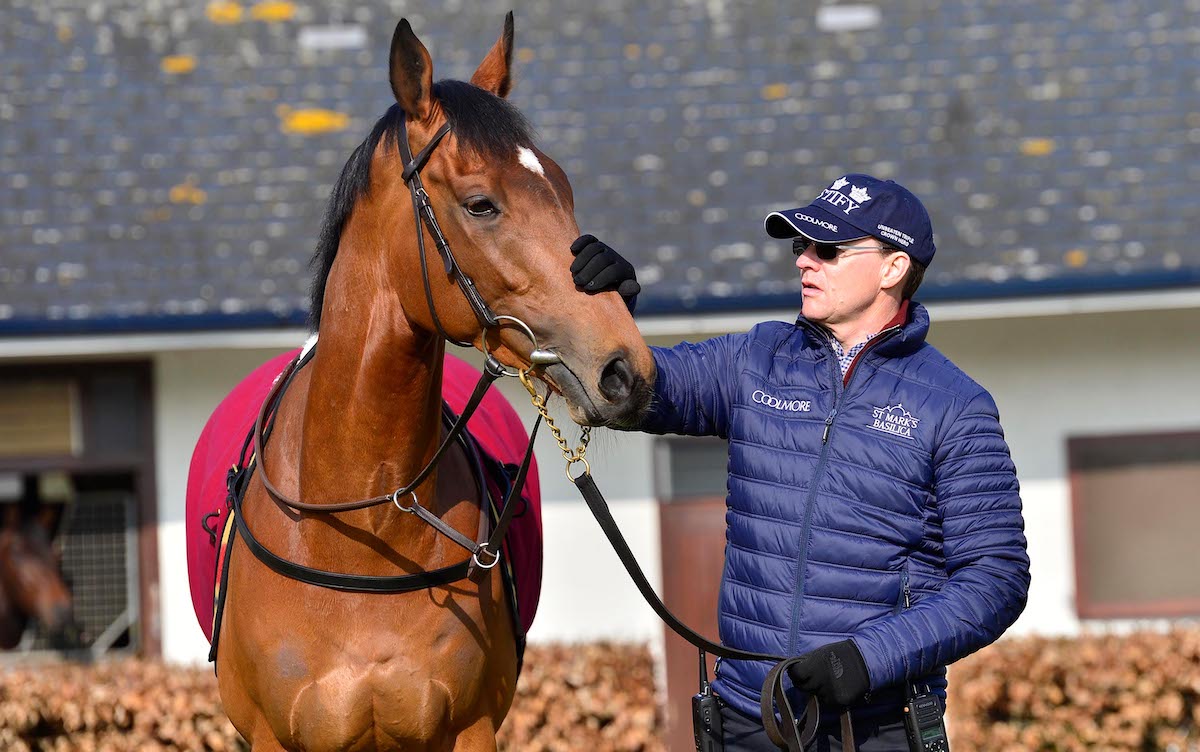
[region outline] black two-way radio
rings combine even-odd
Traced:
[[[718,698],[712,693],[708,678],[705,651],[699,650],[700,692],[693,696],[692,701],[694,736],[697,752],[723,752],[723,735],[719,703]]]
[[[927,690],[919,693],[910,691],[904,710],[904,720],[909,743],[909,749],[913,752],[949,752],[949,742],[943,718],[943,709],[940,698]]]

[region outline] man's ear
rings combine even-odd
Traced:
[[[882,276],[880,284],[881,289],[889,291],[894,289],[898,292],[903,290],[903,285],[913,264],[908,254],[902,251],[898,251],[883,255],[882,266]]]

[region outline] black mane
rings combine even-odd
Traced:
[[[532,129],[525,117],[507,101],[467,83],[444,79],[433,86],[433,96],[440,103],[459,148],[486,158],[501,159],[509,157],[518,146],[532,146]],[[400,136],[404,115],[399,105],[392,105],[375,125],[367,138],[354,150],[333,187],[314,254],[310,264],[314,271],[311,293],[310,323],[313,331],[319,330],[325,287],[340,241],[341,235],[357,201],[369,188],[372,157],[382,138],[385,148],[394,147]]]

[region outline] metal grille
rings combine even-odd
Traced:
[[[137,610],[136,534],[133,524],[133,497],[130,493],[114,491],[82,492],[69,510],[60,538],[63,552],[63,572],[73,594],[75,618],[82,632],[82,647],[98,655],[114,649],[136,649],[135,625]],[[46,637],[39,634],[31,645],[32,649],[50,649]]]

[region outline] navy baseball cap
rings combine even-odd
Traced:
[[[927,267],[935,254],[931,221],[921,201],[907,189],[891,180],[884,181],[866,174],[847,174],[837,179],[806,207],[770,213],[765,220],[765,230],[774,238],[793,238],[799,235],[819,243],[842,243],[869,237],[874,237],[905,252],[914,260]]]

